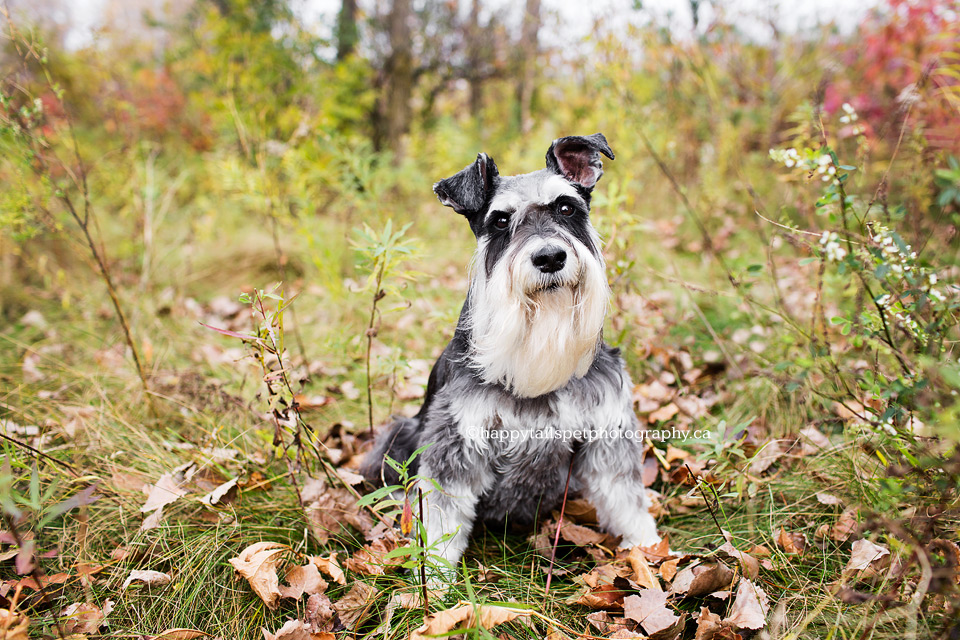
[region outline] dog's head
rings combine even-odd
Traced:
[[[492,158],[480,153],[475,162],[453,176],[436,183],[434,190],[441,202],[466,217],[478,241],[465,317],[471,340],[470,362],[486,382],[502,384],[517,397],[536,397],[563,387],[571,378],[586,374],[599,346],[608,297],[608,290],[599,239],[589,219],[591,191],[603,173],[600,153],[613,160],[613,153],[601,133],[586,136],[570,136],[555,140],[546,153],[546,168],[529,174],[501,177]]]

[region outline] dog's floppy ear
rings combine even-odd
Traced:
[[[495,187],[499,180],[498,170],[492,158],[481,152],[474,163],[466,167],[455,175],[437,182],[433,188],[441,203],[452,208],[458,213],[468,218],[473,226],[475,216],[483,207],[488,195]]]
[[[596,133],[589,136],[571,136],[559,138],[552,143],[546,155],[546,165],[548,169],[588,189],[592,189],[603,173],[600,153],[614,160],[614,155],[602,133]]]

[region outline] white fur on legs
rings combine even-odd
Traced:
[[[479,497],[472,488],[466,485],[452,485],[441,492],[432,483],[420,481],[420,486],[422,491],[425,515],[427,553],[431,556],[438,557],[445,562],[427,562],[432,574],[430,582],[435,585],[450,583],[456,572],[456,566],[467,546],[469,537],[476,515],[476,507]]]
[[[622,536],[621,547],[648,546],[660,542],[655,520],[649,512],[650,503],[641,476],[643,449],[635,440],[601,439],[583,444],[582,457],[577,466],[578,477],[583,486],[585,495],[596,508],[599,525],[612,534]]]

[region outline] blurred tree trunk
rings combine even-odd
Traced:
[[[336,34],[337,44],[337,61],[342,61],[354,52],[358,39],[357,16],[357,0],[342,0],[341,8],[338,17]]]
[[[390,53],[384,68],[383,88],[379,97],[375,129],[374,143],[377,149],[391,149],[398,161],[403,155],[403,138],[409,129],[411,118],[411,98],[414,86],[414,74],[410,23],[412,15],[412,7],[411,0],[393,0],[387,24],[390,43]]]
[[[480,0],[472,0],[467,32],[469,93],[469,103],[470,111],[473,121],[482,132],[483,129],[481,119],[483,96],[483,79],[480,72],[482,53],[482,34],[479,22]]]
[[[517,89],[517,95],[519,110],[519,118],[521,133],[527,133],[532,129],[531,106],[536,74],[536,65],[538,50],[538,33],[541,25],[540,8],[541,0],[526,0],[521,32],[521,41],[519,45],[519,63],[520,71]]]

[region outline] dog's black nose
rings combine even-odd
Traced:
[[[548,246],[541,249],[532,256],[532,262],[541,272],[548,273],[554,273],[564,268],[566,257],[566,251],[559,247],[552,247]]]

